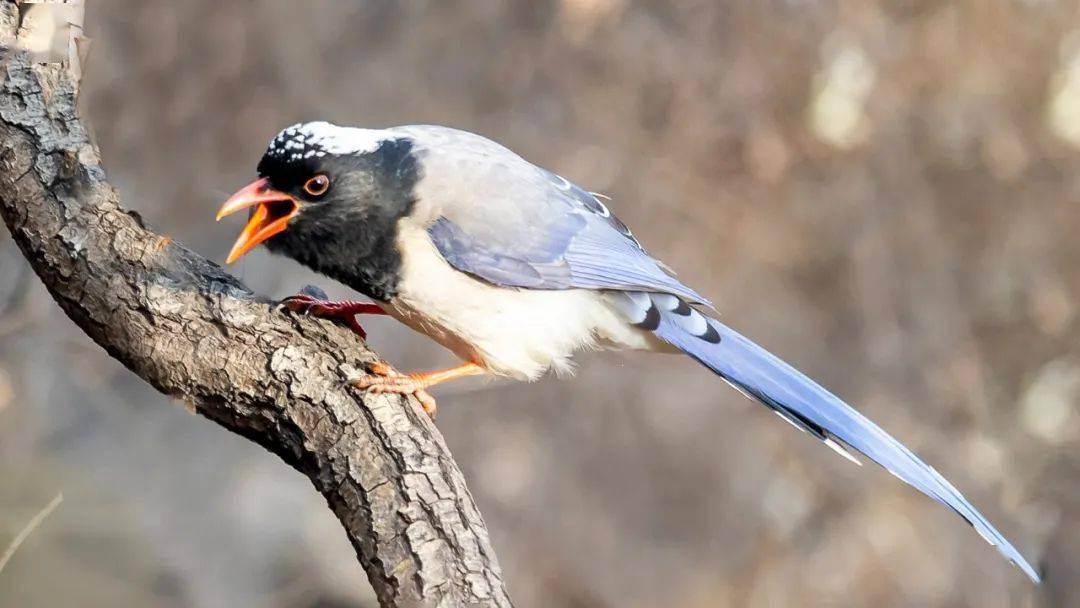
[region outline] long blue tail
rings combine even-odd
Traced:
[[[858,463],[836,439],[865,455],[891,472],[896,476],[960,515],[985,539],[1036,582],[1040,581],[1039,575],[1015,548],[942,476],[881,428],[809,378],[778,358],[718,321],[704,316],[673,295],[624,292],[617,297],[618,306],[637,326],[653,331],[656,336],[692,357],[744,393],[756,399],[798,428],[815,436],[846,457]]]

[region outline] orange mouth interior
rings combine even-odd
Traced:
[[[299,210],[299,204],[293,197],[270,187],[268,180],[264,178],[254,182],[236,193],[223,205],[217,215],[218,220],[244,209],[252,209],[248,222],[238,237],[228,255],[225,263],[231,263],[243,256],[251,249],[273,236],[285,230],[290,219],[296,215]]]

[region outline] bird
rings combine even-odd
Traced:
[[[356,314],[386,314],[432,339],[462,359],[461,365],[432,372],[403,374],[380,362],[352,384],[373,393],[412,394],[432,416],[437,404],[427,388],[466,376],[487,375],[531,382],[550,372],[570,374],[573,354],[587,349],[632,350],[685,354],[801,431],[809,434],[858,465],[857,451],[961,517],[1037,584],[1041,576],[1006,538],[944,477],[869,419],[810,378],[718,320],[713,303],[678,279],[670,268],[647,252],[633,232],[609,210],[606,199],[532,163],[491,139],[462,130],[432,125],[362,128],[315,121],[288,126],[272,138],[257,167],[257,179],[228,198],[217,213],[217,220],[247,209],[249,218],[225,260],[230,264],[260,244],[366,296],[372,302],[328,300],[320,290],[302,292],[281,302],[289,310],[340,320],[366,338]]]

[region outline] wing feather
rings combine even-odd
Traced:
[[[459,270],[498,285],[536,289],[568,289],[572,288],[662,292],[676,295],[694,303],[711,306],[707,299],[680,282],[664,265],[650,256],[629,230],[599,198],[562,177],[535,166],[490,142],[477,143],[467,139],[473,147],[455,148],[453,162],[436,156],[443,148],[431,152],[427,166],[445,173],[432,181],[442,183],[465,176],[475,176],[475,187],[468,189],[468,199],[441,205],[441,212],[428,229],[433,242],[445,259]],[[446,196],[441,190],[459,190],[433,187],[433,196]],[[452,170],[460,175],[444,175]]]

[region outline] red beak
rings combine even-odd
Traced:
[[[226,264],[234,262],[255,246],[286,229],[288,222],[299,211],[299,204],[294,197],[272,188],[267,178],[262,178],[250,184],[234,194],[226,201],[217,214],[216,221],[241,210],[255,207],[248,222],[234,244],[226,260]]]

